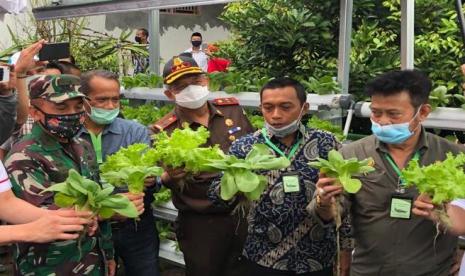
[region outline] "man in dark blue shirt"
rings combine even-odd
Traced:
[[[305,275],[309,276],[332,275],[334,258],[336,251],[336,232],[333,222],[321,222],[319,218],[308,212],[306,208],[314,196],[318,179],[318,170],[308,166],[308,162],[313,161],[320,157],[327,158],[328,152],[339,147],[339,143],[332,134],[314,129],[306,128],[301,122],[301,118],[308,110],[309,106],[303,86],[297,81],[287,78],[273,80],[264,86],[260,92],[261,102],[261,110],[265,119],[265,128],[238,139],[231,146],[229,153],[244,159],[254,144],[266,144],[278,156],[284,156],[292,162],[288,168],[261,172],[268,178],[268,185],[258,201],[252,202],[248,217],[248,234],[243,251],[244,267],[243,275],[265,275],[269,276],[280,275]],[[219,198],[219,188],[220,184],[219,180],[213,183],[209,191],[210,199],[219,204],[225,204]],[[340,230],[349,229],[346,220]],[[342,237],[346,238],[348,234],[343,232]]]

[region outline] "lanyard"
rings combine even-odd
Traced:
[[[89,132],[94,150],[96,154],[97,162],[99,164],[103,163],[102,152],[102,135],[101,133],[97,135],[93,134],[94,133]]]
[[[389,162],[391,166],[399,177],[399,181],[401,186],[405,185],[404,181],[402,179],[402,173],[400,169],[399,169],[397,165],[392,158],[388,153],[385,153],[385,157],[388,162]],[[418,161],[420,157],[420,154],[418,150],[414,155],[412,159],[413,160]]]
[[[262,128],[262,134],[265,140],[266,144],[270,147],[276,152],[282,156],[285,157],[290,160],[295,154],[300,144],[302,139],[298,139],[298,140],[293,146],[290,151],[288,156],[286,156],[284,152],[277,147],[276,145],[271,142],[267,134],[266,129],[267,128]]]

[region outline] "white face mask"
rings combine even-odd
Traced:
[[[299,117],[295,120],[289,124],[283,127],[279,128],[275,128],[266,122],[265,123],[265,128],[274,136],[281,138],[285,137],[290,134],[293,133],[298,130],[301,123],[302,114],[303,112],[304,107],[303,105],[300,111],[299,116]]]
[[[190,109],[197,109],[203,106],[207,101],[210,92],[209,91],[207,86],[195,85],[189,85],[177,94],[175,96],[175,100],[176,104],[182,107]]]

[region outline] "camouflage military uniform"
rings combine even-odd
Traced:
[[[57,183],[63,182],[67,178],[69,169],[75,169],[89,179],[98,180],[98,169],[92,147],[84,140],[75,138],[66,143],[60,143],[55,137],[46,132],[39,123],[35,123],[31,134],[24,137],[21,141],[14,145],[6,160],[5,164],[13,186],[13,191],[17,196],[34,205],[42,208],[55,209],[59,208],[53,202],[53,192],[40,193],[45,189]],[[16,275],[54,275],[59,276],[82,275],[105,275],[105,258],[113,259],[113,248],[111,242],[111,230],[107,222],[100,225],[100,233],[95,237],[83,236],[80,242],[76,240],[66,241],[58,241],[44,244],[26,243],[19,243],[15,245]],[[66,91],[61,93],[51,92],[47,94],[47,100],[53,101],[57,99],[61,101],[66,100]],[[52,85],[41,87],[48,91]],[[69,99],[80,95],[70,94]],[[31,89],[31,99],[34,96]]]

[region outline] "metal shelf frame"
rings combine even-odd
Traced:
[[[346,109],[350,104],[351,99],[350,95],[336,94],[325,95],[307,94],[307,101],[310,105],[310,111],[326,110],[333,109]],[[168,102],[173,102],[167,98],[163,92],[165,90],[161,88],[149,89],[151,88],[133,88],[135,89],[125,90],[122,93],[126,98],[131,99],[148,100]],[[259,107],[260,101],[260,95],[256,92],[243,92],[231,94],[222,91],[210,92],[209,100],[212,100],[216,98],[230,97],[234,97],[238,99],[241,106],[246,107]]]

